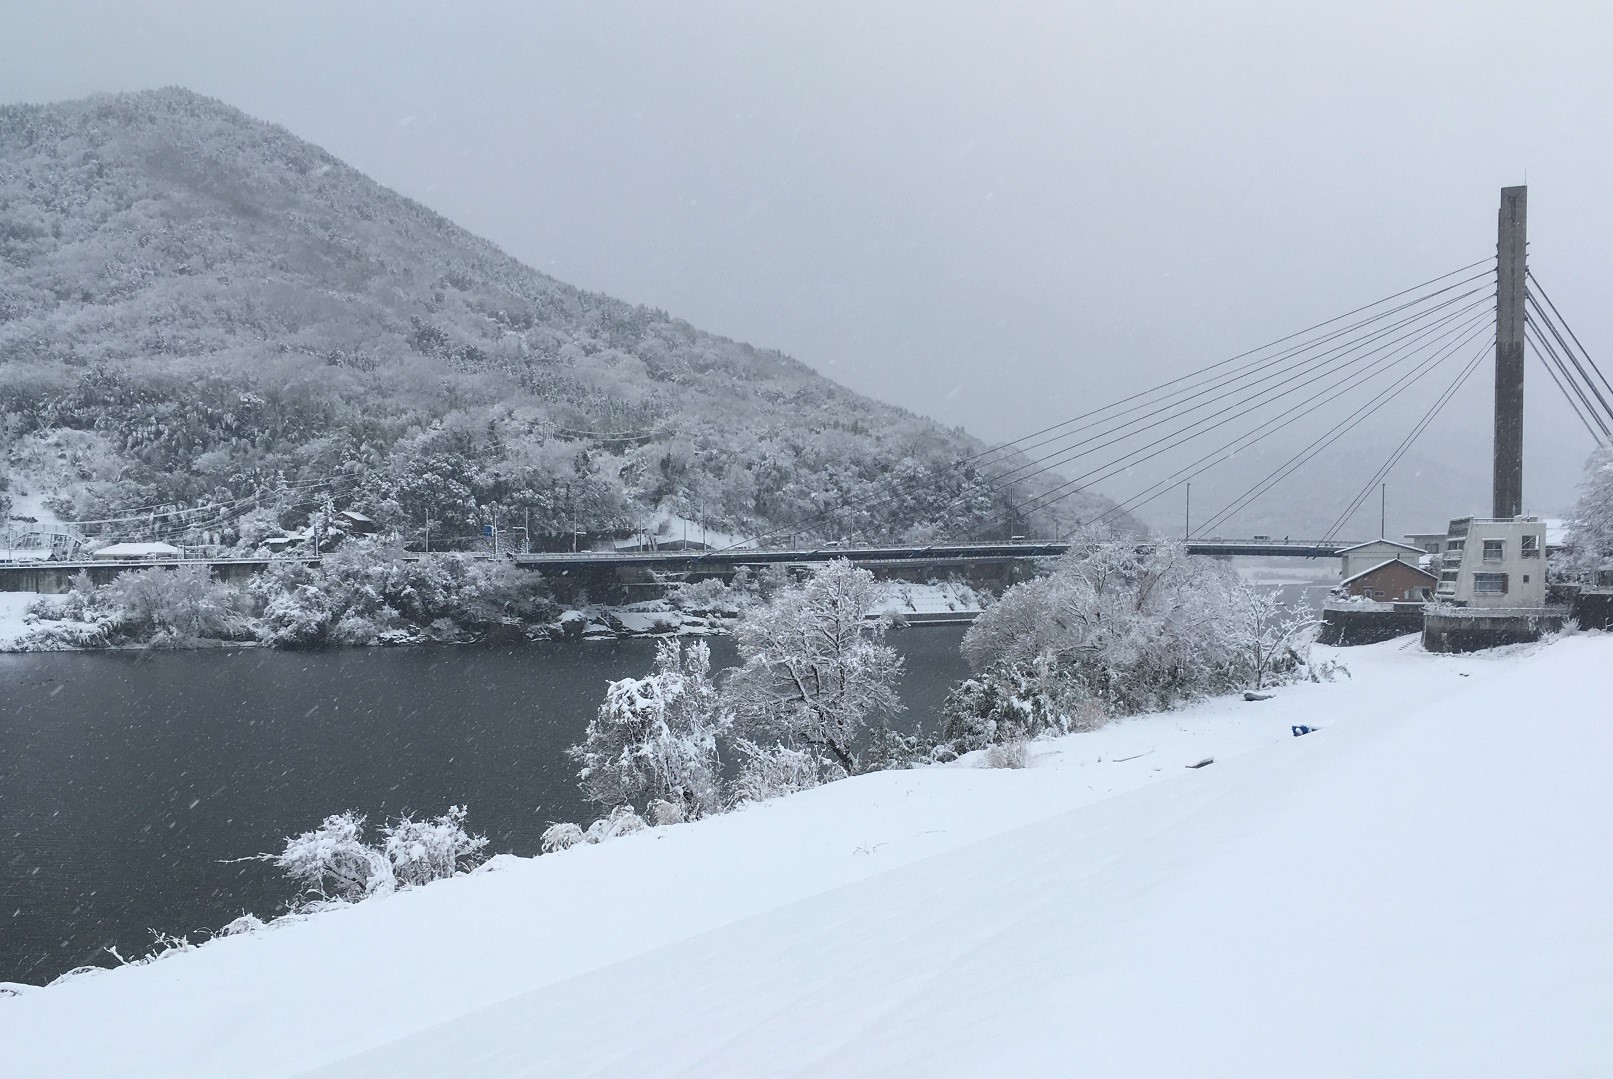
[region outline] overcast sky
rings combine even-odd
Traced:
[[[704,328],[789,352],[855,388],[994,438],[1013,437],[1492,253],[1498,188],[1529,180],[1531,263],[1590,348],[1613,359],[1613,311],[1604,302],[1613,237],[1613,3],[1377,3],[701,3],[105,3],[0,3],[0,101],[43,101],[178,83],[279,123],[563,280],[666,309]],[[1537,399],[1529,471],[1558,499],[1569,489],[1588,444]],[[1483,432],[1488,380],[1465,410],[1471,432]]]

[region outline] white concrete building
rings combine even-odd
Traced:
[[[1347,580],[1391,560],[1404,562],[1414,567],[1418,566],[1420,559],[1425,553],[1422,549],[1387,539],[1378,539],[1343,549],[1338,553],[1341,560],[1341,577]]]
[[[1442,601],[1475,608],[1544,608],[1546,596],[1546,524],[1538,518],[1525,516],[1507,520],[1464,518],[1451,521],[1440,566],[1440,582],[1435,596]]]

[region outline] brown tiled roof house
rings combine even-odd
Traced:
[[[1343,580],[1340,587],[1345,594],[1382,602],[1407,602],[1429,598],[1438,583],[1437,576],[1404,561],[1390,559]]]

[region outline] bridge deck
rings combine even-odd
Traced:
[[[605,570],[636,568],[677,572],[706,569],[718,571],[746,566],[816,563],[842,557],[866,566],[930,566],[1003,563],[1059,556],[1069,550],[1069,543],[1007,543],[949,545],[829,546],[813,548],[739,548],[703,551],[552,552],[511,555],[515,565],[540,571]],[[260,570],[275,564],[314,561],[305,557],[254,558],[51,561],[0,563],[0,576],[29,572],[73,573],[83,568],[98,572],[190,565]],[[1350,542],[1284,542],[1219,539],[1187,542],[1188,552],[1200,555],[1317,558],[1335,557]]]

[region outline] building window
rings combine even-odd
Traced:
[[[1485,539],[1483,543],[1483,550],[1482,559],[1486,562],[1498,562],[1504,560],[1504,540],[1496,539]]]
[[[1521,538],[1521,555],[1525,558],[1538,558],[1540,554],[1540,545],[1539,536],[1532,534],[1524,534]]]
[[[1473,579],[1473,592],[1477,595],[1503,595],[1507,593],[1507,575],[1502,573],[1475,573]]]
[[[1465,545],[1465,539],[1450,539],[1446,545],[1446,551],[1460,551],[1464,549]]]
[[[1459,571],[1453,570],[1446,570],[1441,572],[1440,577],[1440,581],[1453,583],[1458,579]]]

